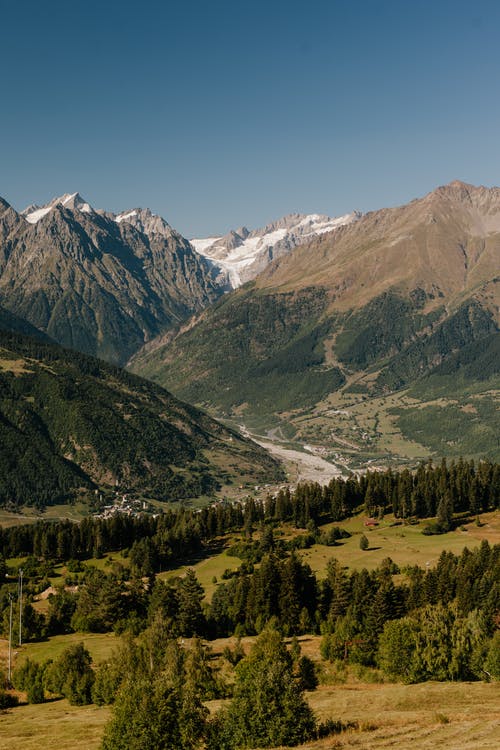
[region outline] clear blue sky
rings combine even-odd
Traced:
[[[0,0],[0,195],[19,209],[31,202],[44,203],[58,194],[79,190],[94,206],[116,210],[147,205],[187,236],[211,235],[244,224],[253,228],[292,211],[338,214],[355,209],[366,210],[403,203],[455,178],[479,184],[500,184],[500,3],[496,0],[291,0],[121,1]]]

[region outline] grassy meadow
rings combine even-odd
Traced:
[[[340,685],[322,685],[307,697],[318,718],[322,721],[329,719],[342,722],[346,729],[340,733],[301,746],[303,750],[331,750],[335,749],[378,750],[393,748],[400,750],[497,750],[500,725],[500,687],[498,683],[427,683],[415,685],[385,684],[364,684],[358,681],[350,681]],[[95,706],[73,707],[64,699],[40,705],[21,705],[0,714],[0,750],[37,750],[41,747],[56,747],[60,750],[98,750],[104,727],[110,716],[110,709]],[[221,700],[208,704],[213,712],[221,705]]]
[[[302,550],[298,553],[320,577],[329,559],[334,556],[341,564],[352,569],[368,568],[372,569],[378,566],[384,558],[390,557],[400,567],[417,564],[423,567],[428,563],[434,567],[443,549],[458,554],[466,547],[473,548],[478,546],[484,538],[492,544],[500,543],[500,511],[490,513],[483,514],[480,528],[471,520],[455,530],[439,535],[425,536],[422,531],[429,521],[423,520],[417,524],[405,525],[394,525],[395,521],[392,515],[387,516],[374,527],[364,527],[364,516],[357,516],[333,525],[338,525],[353,534],[350,538],[341,540],[338,546],[332,547],[317,544],[306,550]],[[365,533],[369,542],[369,548],[364,551],[359,548],[360,535]]]
[[[321,577],[325,572],[327,562],[334,556],[343,565],[352,569],[374,569],[388,556],[401,567],[417,564],[423,567],[429,562],[430,566],[434,566],[443,550],[449,550],[457,554],[465,547],[475,548],[486,538],[490,544],[500,543],[500,511],[481,515],[481,527],[471,520],[461,527],[442,535],[427,536],[421,533],[428,521],[424,520],[412,525],[395,525],[394,515],[388,515],[374,528],[364,527],[364,516],[356,516],[338,523],[325,525],[323,529],[337,525],[353,534],[334,547],[316,544],[310,548],[298,551],[298,555]],[[172,576],[184,574],[188,568],[193,568],[205,591],[205,599],[209,602],[216,587],[222,583],[222,574],[227,569],[233,570],[239,567],[241,559],[229,555],[226,548],[212,556],[192,561],[188,564],[159,574],[160,578],[167,579]],[[363,552],[359,546],[360,535],[365,533],[369,541],[369,548]],[[284,526],[286,539],[301,533],[291,527]]]
[[[107,633],[74,633],[52,636],[43,641],[33,642],[23,645],[17,653],[16,664],[21,664],[24,659],[28,658],[35,661],[42,662],[48,659],[57,659],[65,649],[74,644],[83,643],[85,648],[90,652],[94,663],[98,663],[107,659],[117,646],[118,640],[114,633],[111,632]]]

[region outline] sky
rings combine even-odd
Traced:
[[[454,179],[491,186],[500,184],[500,56],[498,52],[500,5],[497,0],[277,0],[143,1],[0,0],[0,195],[19,210],[31,203],[43,204],[62,193],[79,191],[94,207],[117,211],[147,205],[187,237],[213,236],[243,225],[254,229],[290,212],[340,214],[402,204]]]

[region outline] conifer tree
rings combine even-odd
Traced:
[[[209,744],[210,749],[233,748],[275,747],[281,745],[294,745],[304,742],[312,736],[315,726],[313,713],[303,697],[302,692],[293,674],[292,660],[278,631],[267,628],[258,638],[250,654],[239,663],[236,669],[236,683],[232,703],[222,720],[222,730],[214,736]]]

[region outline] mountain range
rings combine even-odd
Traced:
[[[31,335],[43,335],[63,345],[130,368],[218,416],[273,430],[325,452],[350,447],[366,460],[381,453],[425,456],[429,453],[497,456],[500,299],[500,189],[474,186],[455,181],[405,205],[361,214],[357,211],[335,219],[319,214],[292,214],[253,232],[243,227],[222,236],[188,241],[149,209],[128,209],[117,214],[95,208],[77,193],[66,194],[43,206],[33,205],[19,213],[0,199],[0,323],[11,314],[10,328]]]
[[[164,220],[147,209],[134,208],[117,213],[95,209],[78,193],[67,193],[42,206],[32,204],[19,213],[0,198],[0,301],[4,308],[23,318],[61,344],[123,366],[146,342],[177,328],[192,315],[206,308],[226,291],[255,276],[275,257],[279,257],[314,236],[356,219],[357,213],[337,219],[316,215],[291,215],[261,230],[233,232],[212,242],[185,239]]]
[[[324,443],[328,430],[338,439],[337,417],[323,423],[323,430],[314,430],[311,425],[335,406],[384,397],[400,391],[416,399],[412,425],[408,414],[391,415],[392,422],[407,423],[406,434],[420,441],[423,455],[434,449],[444,453],[493,451],[497,455],[498,414],[500,270],[500,190],[453,182],[401,207],[374,211],[319,237],[270,263],[254,280],[209,307],[166,344],[160,339],[134,358],[133,369],[165,385],[188,400],[245,422],[255,418],[272,423],[271,415],[286,425],[288,435],[312,436]],[[450,430],[437,441],[429,434],[451,420]],[[448,398],[445,414],[433,400],[438,391]],[[462,439],[464,430],[470,435],[482,433],[472,447]],[[426,424],[417,437],[416,425],[426,416]],[[297,423],[309,420],[306,431]]]
[[[317,214],[291,214],[262,228],[251,231],[244,227],[231,231],[223,237],[213,237],[201,239],[191,239],[191,243],[198,252],[214,264],[214,268],[219,269],[219,278],[227,283],[228,288],[237,288],[247,281],[251,280],[264,270],[271,261],[286,255],[299,245],[304,244],[325,233],[334,231],[339,227],[350,224],[360,218],[361,213],[356,211],[349,214],[335,218]]]
[[[0,198],[0,302],[4,308],[23,318],[61,344],[121,365],[148,340],[185,320],[189,315],[201,310],[220,296],[222,289],[214,280],[211,268],[186,240],[164,221],[147,211],[128,212],[127,222],[123,217],[96,211],[77,194],[63,196],[43,207],[31,206],[20,214]]]

